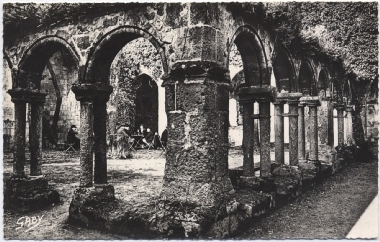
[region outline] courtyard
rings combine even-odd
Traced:
[[[301,238],[344,238],[371,200],[377,193],[377,161],[367,163],[356,163],[326,181],[323,186],[319,186],[302,196],[285,207],[279,209],[267,217],[253,222],[247,231],[233,238],[244,239],[270,239]],[[49,179],[49,185],[59,192],[61,201],[44,209],[26,213],[20,213],[8,210],[4,211],[4,238],[37,240],[44,239],[125,239],[129,236],[115,234],[100,230],[89,229],[82,226],[73,226],[67,222],[69,206],[75,189],[79,186],[79,158],[78,153],[57,151],[46,151],[44,157],[43,171]],[[144,208],[148,201],[159,196],[164,175],[165,157],[161,150],[137,150],[132,159],[108,159],[108,175],[109,183],[115,187],[115,197],[131,207],[125,210]],[[229,161],[229,169],[241,167],[242,163],[242,152],[238,149],[230,150]],[[7,152],[4,156],[4,179],[11,175],[11,154]],[[42,219],[35,224],[26,224],[25,217]],[[145,238],[143,234],[136,238]]]

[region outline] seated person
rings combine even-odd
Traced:
[[[152,143],[154,138],[154,133],[149,129],[151,128],[147,128],[147,130],[145,131],[147,131],[145,136],[144,136],[143,140],[142,140],[145,145],[149,147],[149,143],[150,144]]]
[[[168,137],[168,133],[166,127],[165,129],[162,133],[161,138],[161,142],[162,144],[166,149]]]
[[[119,127],[116,133],[117,133],[116,141],[117,143],[117,155],[118,157],[123,159],[127,158],[127,154],[129,151],[128,138],[129,140],[130,135],[128,134],[129,132],[129,127],[128,127],[123,126]]]
[[[67,135],[67,139],[66,139],[68,144],[73,144],[73,147],[75,150],[79,150],[80,148],[80,139],[76,137],[76,134],[78,134],[78,131],[76,125],[72,125]],[[66,150],[68,147],[69,146],[66,146]]]

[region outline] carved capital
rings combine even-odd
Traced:
[[[229,83],[230,81],[229,74],[229,70],[221,67],[216,63],[212,62],[202,61],[197,62],[195,61],[189,61],[185,62],[180,62],[175,64],[172,69],[170,73],[167,74],[162,77],[163,81],[162,86],[168,86],[173,85],[178,82],[181,83],[192,82],[192,80],[201,79],[205,81],[210,80],[217,81],[223,83]]]
[[[11,97],[12,102],[16,103],[18,102],[33,103],[37,103],[42,104],[45,102],[45,98],[47,95],[47,93],[44,93],[38,90],[31,89],[25,88],[15,88],[7,91],[8,93]]]
[[[72,90],[75,94],[78,101],[100,101],[107,102],[111,93],[112,93],[113,89],[114,88],[110,85],[86,83],[76,83],[78,84],[73,84],[72,89]]]
[[[300,103],[303,104],[304,104],[310,107],[316,106],[320,106],[321,104],[321,103],[318,96],[305,96],[300,98]]]
[[[260,103],[261,102],[273,102],[276,98],[276,88],[272,86],[266,85],[264,86],[256,86],[242,87],[238,89],[239,101],[240,103],[244,103],[246,102],[251,103],[256,101]]]

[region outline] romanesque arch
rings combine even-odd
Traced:
[[[299,80],[298,80],[300,92],[304,95],[312,96],[316,96],[317,94],[315,79],[315,76],[312,68],[310,62],[306,61],[303,61],[301,65],[299,73]]]
[[[164,72],[166,73],[168,69],[167,68],[166,59],[163,47],[161,43],[155,37],[143,30],[139,28],[130,26],[124,26],[115,29],[108,33],[103,36],[95,45],[94,49],[89,55],[88,61],[85,66],[85,73],[84,80],[80,80],[81,82],[96,83],[105,83],[109,84],[110,69],[112,62],[119,51],[127,44],[131,41],[137,38],[142,37],[148,39],[155,47],[160,54],[162,61]]]
[[[233,43],[235,43],[239,52],[240,52],[242,59],[246,85],[253,85],[257,86],[268,85],[270,84],[268,66],[268,59],[265,52],[263,44],[258,34],[249,26],[240,26],[236,31],[231,40],[230,45],[228,49],[228,54],[230,51]]]
[[[277,91],[280,92],[284,91],[285,92],[296,92],[297,88],[294,65],[292,60],[290,56],[286,50],[282,47],[278,47],[275,56],[273,60],[273,70],[276,81],[276,83]]]
[[[42,73],[45,68],[48,61],[52,55],[59,51],[61,51],[64,61],[67,65],[77,69],[79,68],[79,56],[74,49],[67,41],[60,37],[54,36],[46,36],[40,39],[39,39],[29,46],[24,53],[18,65],[18,75],[15,86],[18,87],[27,87],[33,89],[40,89],[41,82],[41,78]]]

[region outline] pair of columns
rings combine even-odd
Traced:
[[[298,108],[299,104],[299,100],[303,95],[300,93],[279,93],[276,98],[276,102],[274,102],[275,112],[275,119],[274,123],[275,127],[275,162],[279,164],[284,164],[285,160],[284,157],[284,116],[289,117],[289,159],[290,165],[294,166],[298,165],[298,119],[299,113]],[[285,114],[284,111],[284,105],[286,102],[289,106],[289,113]]]
[[[318,116],[317,109],[320,105],[319,96],[308,96],[300,98],[298,108],[299,117],[298,120],[298,160],[306,160],[305,143],[305,120],[304,107],[307,105],[309,108],[309,125],[310,133],[309,131],[310,137],[309,135],[310,147],[309,158],[308,160],[315,163],[319,163],[318,156]]]
[[[80,131],[81,135],[80,162],[80,187],[93,187],[93,182],[96,184],[107,184],[107,168],[106,145],[106,132],[107,112],[106,105],[113,88],[109,85],[101,85],[86,83],[81,83],[72,85],[72,90],[75,94],[78,101],[80,101]],[[93,153],[95,153],[95,162],[93,162]]]
[[[31,158],[30,165],[30,176],[37,176],[42,175],[41,165],[42,159],[42,115],[46,94],[39,91],[22,88],[17,88],[9,90],[8,92],[14,105],[15,118],[14,141],[13,171],[13,177],[21,178],[26,177],[24,169],[26,157],[25,156],[25,148],[26,144],[25,140],[26,126],[26,104],[30,102],[31,110],[31,120],[29,132],[29,138]]]
[[[353,120],[352,118],[353,106],[349,105],[345,105],[344,103],[336,103],[335,102],[334,107],[337,111],[338,125],[338,147],[341,148],[344,146],[344,128],[345,130],[344,123],[344,111],[346,111],[347,115],[347,125],[346,129],[347,135],[347,145],[350,146],[354,145],[353,132]]]
[[[275,88],[270,86],[259,87],[255,86],[250,87],[243,87],[239,89],[239,101],[243,107],[243,151],[244,155],[243,162],[243,176],[248,177],[254,176],[254,119],[260,119],[260,177],[269,177],[271,169],[270,150],[270,104],[274,99]],[[259,102],[259,114],[254,114],[254,103]]]

